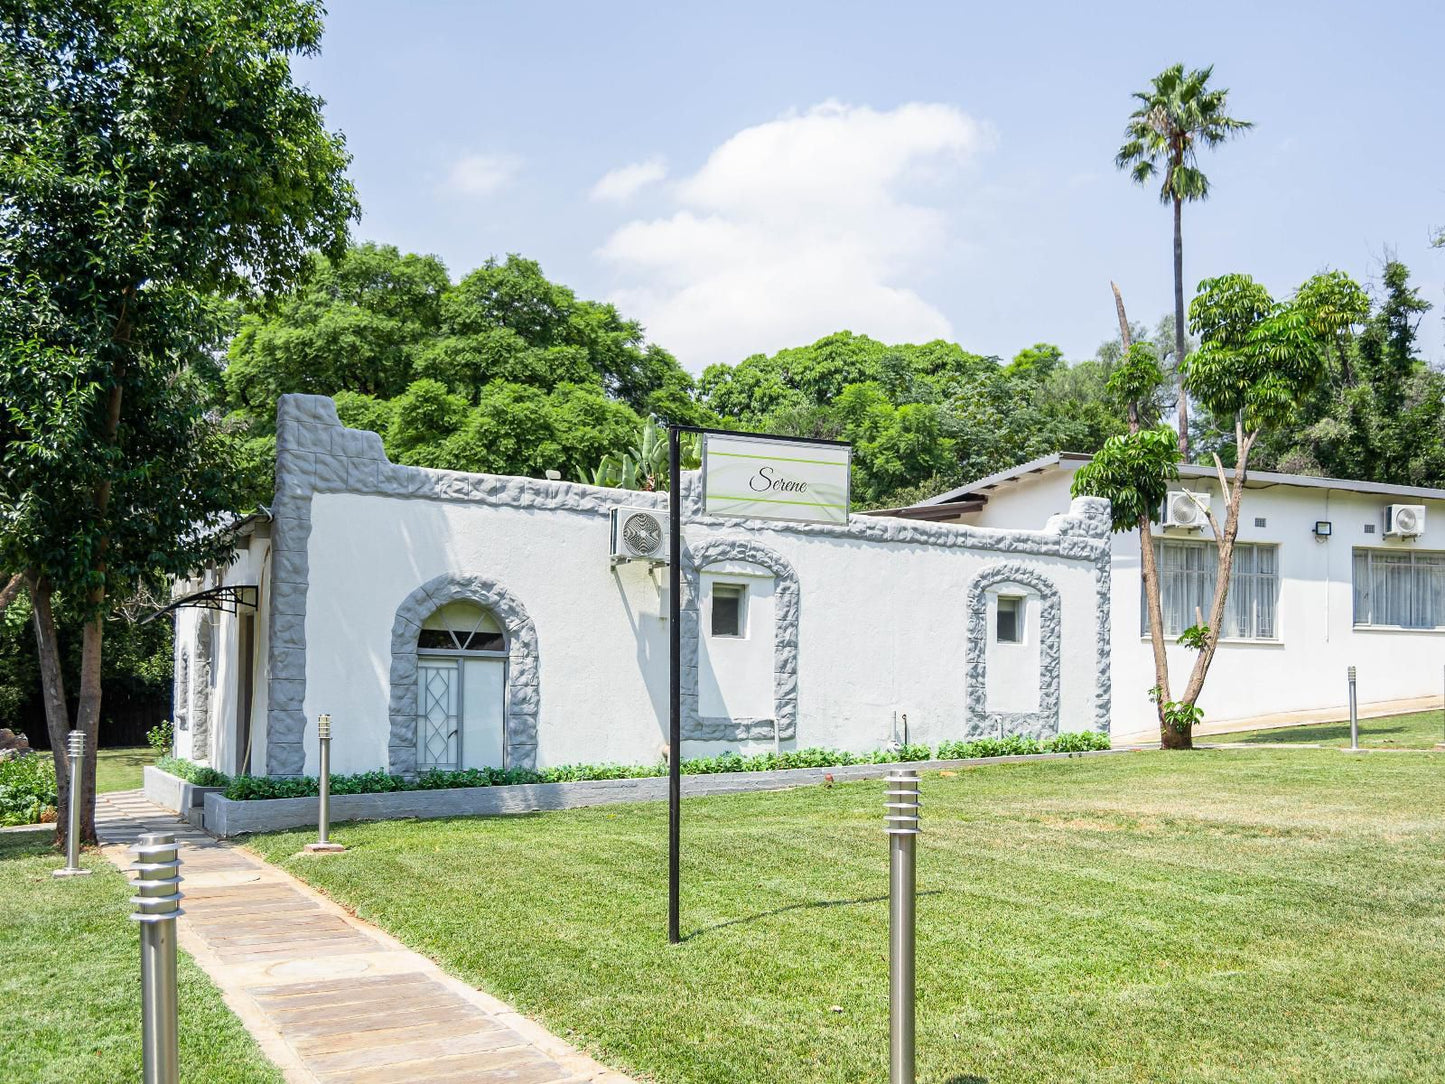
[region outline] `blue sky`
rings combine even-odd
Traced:
[[[1203,158],[1215,192],[1185,211],[1185,284],[1226,271],[1251,272],[1279,296],[1326,267],[1373,278],[1388,247],[1407,263],[1433,308],[1420,328],[1427,357],[1445,362],[1445,251],[1429,248],[1431,230],[1445,225],[1445,133],[1438,119],[1445,6],[1437,4],[1219,3],[1208,5],[733,3],[728,4],[375,2],[333,0],[322,57],[300,63],[297,74],[327,100],[328,122],[346,132],[365,213],[356,236],[439,255],[457,278],[490,256],[520,251],[584,296],[614,300],[691,369],[806,342],[841,327],[893,341],[948,337],[977,352],[1007,357],[1033,341],[1057,342],[1071,359],[1089,356],[1116,327],[1108,281],[1118,281],[1132,318],[1151,324],[1172,307],[1169,211],[1112,166],[1133,91],[1170,63],[1213,64],[1235,115],[1257,122],[1256,130]]]

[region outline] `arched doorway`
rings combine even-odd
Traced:
[[[505,629],[490,610],[473,601],[464,599],[447,602],[424,619],[417,637],[417,716],[416,753],[418,770],[449,770],[504,766],[508,642]]]

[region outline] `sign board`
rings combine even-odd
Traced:
[[[846,525],[849,511],[851,446],[842,443],[789,441],[747,434],[705,432],[702,465],[705,515],[770,519]]]

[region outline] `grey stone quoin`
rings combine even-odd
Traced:
[[[750,539],[719,537],[692,546],[685,543],[683,571],[686,589],[681,601],[682,705],[681,731],[684,740],[771,740],[776,725],[779,740],[791,740],[796,738],[799,610],[800,598],[797,574],[782,556]],[[728,561],[740,561],[760,566],[774,573],[775,585],[774,670],[774,716],[765,718],[702,717],[699,706],[700,624],[700,573],[706,566]]]
[[[444,574],[436,577],[411,593],[397,609],[391,637],[389,772],[410,775],[416,771],[418,692],[418,638],[424,619],[447,603],[462,600],[476,603],[491,611],[506,631],[508,651],[504,722],[506,767],[534,768],[536,763],[537,724],[540,702],[538,647],[536,629],[524,606],[504,587],[481,576]]]
[[[1059,730],[1060,684],[1062,631],[1060,594],[1055,584],[1035,567],[1019,562],[1006,562],[988,566],[977,574],[969,585],[967,596],[968,627],[966,672],[968,724],[966,738],[973,738],[1017,733],[1037,738],[1055,736]],[[1015,584],[1035,590],[1041,598],[1042,611],[1040,620],[1039,709],[1034,712],[988,712],[987,707],[987,610],[988,588],[1004,584]]]
[[[378,434],[344,428],[329,397],[293,394],[282,396],[278,405],[275,497],[273,503],[266,764],[269,776],[296,776],[304,772],[306,656],[305,625],[309,569],[308,555],[312,496],[317,493],[339,493],[460,502],[601,517],[617,507],[647,507],[666,512],[666,494],[617,491],[566,482],[472,474],[394,465],[388,461]],[[684,512],[694,567],[732,557],[710,556],[712,540],[721,531],[722,552],[739,541],[738,535],[787,533],[908,545],[924,545],[997,554],[1003,562],[1020,556],[1055,557],[1092,562],[1097,593],[1095,726],[1107,732],[1110,706],[1109,661],[1110,519],[1108,501],[1076,497],[1068,513],[1052,517],[1043,531],[1011,531],[879,517],[854,516],[846,525],[792,523],[704,516],[698,477],[691,473],[682,479]],[[795,650],[779,646],[789,631],[782,599],[786,578],[772,563],[780,559],[759,547],[764,557],[737,557],[772,568],[778,579],[780,617],[775,648],[775,707],[778,719],[796,727]],[[733,721],[734,727],[764,728],[771,738],[772,721]],[[796,646],[796,576],[792,577],[792,642]],[[486,570],[456,570],[456,582],[483,576]],[[404,759],[406,746],[391,741],[391,757]],[[533,711],[526,725],[535,729],[537,715]],[[393,692],[393,740],[397,699]],[[527,743],[516,742],[519,756]],[[698,733],[708,724],[698,718]]]

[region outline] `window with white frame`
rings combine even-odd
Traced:
[[[1197,622],[1201,614],[1206,623],[1212,605],[1219,557],[1215,543],[1167,539],[1155,541],[1165,636],[1176,637]],[[1279,583],[1277,545],[1237,543],[1234,547],[1230,583],[1221,632],[1223,639],[1276,639]],[[1148,606],[1141,579],[1141,630],[1146,636],[1149,631]]]
[[[1374,549],[1355,549],[1353,564],[1354,625],[1379,626],[1421,629],[1445,629],[1445,553]]]
[[[710,627],[711,635],[717,637],[741,637],[745,635],[746,623],[746,585],[714,583],[711,589],[711,608]]]

